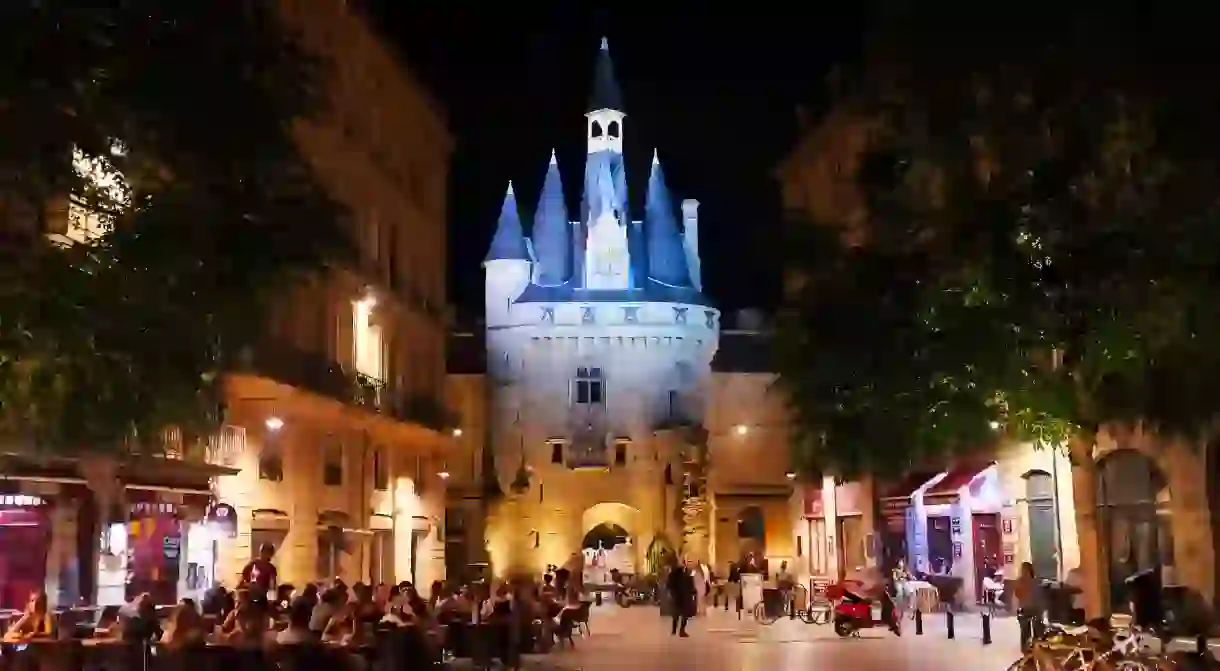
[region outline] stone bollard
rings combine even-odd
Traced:
[[[982,633],[982,642],[984,645],[988,645],[992,643],[992,639],[990,614],[986,612],[981,613]]]
[[[923,622],[922,613],[917,607],[914,613],[915,627],[915,631],[916,635],[923,635]]]
[[[955,638],[954,613],[950,610],[946,610],[946,626],[947,638],[951,640]]]

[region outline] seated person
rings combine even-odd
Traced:
[[[49,611],[47,595],[41,591],[36,591],[31,593],[26,607],[23,613],[8,629],[3,638],[4,642],[10,643],[27,641],[33,639],[53,637],[55,632],[53,616]]]

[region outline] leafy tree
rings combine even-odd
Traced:
[[[851,231],[850,244],[824,221],[797,226],[792,269],[802,280],[793,291],[778,335],[782,380],[800,430],[795,452],[798,462],[846,473],[894,471],[989,447],[1000,434],[1051,445],[1091,446],[1099,426],[1140,424],[1163,434],[1199,438],[1213,432],[1220,395],[1220,317],[1214,307],[1220,274],[1216,257],[1218,166],[1214,156],[1216,95],[1202,89],[1186,61],[1152,30],[1128,40],[1122,25],[1079,24],[1060,20],[1056,31],[1023,31],[1005,22],[1003,31],[894,21],[844,102],[854,113],[879,122],[855,177],[867,208],[866,223]],[[1088,461],[1092,450],[1073,449],[1073,457]]]
[[[336,206],[325,196],[293,143],[293,128],[319,110],[315,85],[320,64],[306,55],[274,15],[274,3],[130,0],[95,9],[68,2],[24,0],[0,8],[0,164],[0,229],[7,236],[0,268],[0,423],[5,433],[42,449],[69,453],[160,448],[155,438],[168,425],[198,435],[217,423],[219,373],[230,368],[239,352],[261,336],[271,304],[287,283],[302,279],[349,254]],[[64,221],[94,234],[73,244],[46,244],[41,234]]]

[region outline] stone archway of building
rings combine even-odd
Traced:
[[[637,573],[640,560],[638,546],[641,515],[637,508],[618,502],[602,502],[586,508],[581,518],[582,546],[594,536],[602,536],[602,548],[592,547],[579,548],[585,555],[586,562],[584,579],[586,583],[606,584],[610,582],[610,569],[616,569],[622,573]],[[623,540],[607,549],[605,536]]]
[[[1124,580],[1137,572],[1174,565],[1173,531],[1170,513],[1171,492],[1166,477],[1151,458],[1133,449],[1119,449],[1105,456],[1098,463],[1097,503],[1104,549],[1103,557],[1107,557],[1110,590],[1109,605],[1112,610],[1123,613],[1126,604]]]
[[[738,518],[737,531],[740,552],[742,560],[748,555],[753,554],[758,562],[762,562],[766,556],[766,527],[765,516],[761,508],[757,506],[748,506],[740,511]]]

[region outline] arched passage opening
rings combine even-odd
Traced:
[[[636,508],[617,502],[603,502],[589,507],[582,515],[582,529],[584,533],[580,550],[584,556],[584,582],[596,585],[607,585],[612,582],[611,571],[617,571],[623,574],[632,575],[636,573],[636,546],[638,538],[640,513]]]
[[[1150,458],[1134,450],[1120,449],[1105,457],[1099,464],[1097,494],[1098,517],[1101,521],[1102,539],[1108,558],[1111,611],[1124,612],[1128,609],[1124,581],[1136,572],[1173,565],[1173,538],[1170,507],[1171,494],[1166,478]]]

